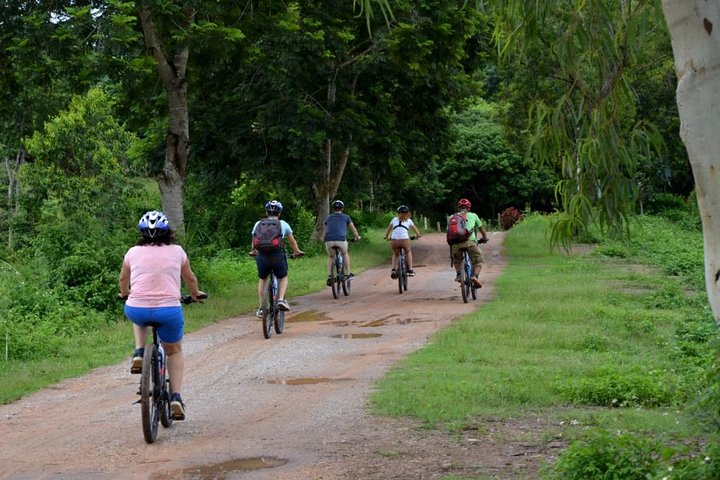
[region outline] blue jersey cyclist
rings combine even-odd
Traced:
[[[351,273],[347,237],[347,228],[349,227],[353,234],[355,241],[361,238],[350,216],[344,213],[344,203],[340,200],[335,200],[332,204],[334,213],[328,215],[324,223],[323,241],[325,242],[326,249],[328,256],[328,272],[327,285],[331,286],[332,268],[335,258],[335,251],[333,247],[338,247],[342,255],[344,272],[349,279],[355,275]]]
[[[258,285],[258,289],[259,307],[256,313],[257,317],[261,318],[263,313],[262,308],[262,302],[266,286],[267,279],[271,272],[275,275],[278,281],[278,309],[286,311],[290,311],[290,307],[285,297],[288,284],[288,268],[284,247],[275,252],[262,252],[257,250],[253,247],[251,254],[255,256],[259,280]],[[300,250],[294,237],[292,229],[286,221],[280,219],[283,209],[282,205],[278,200],[273,200],[265,204],[266,218],[279,220],[282,238],[287,239],[293,251],[293,256],[298,257],[304,255],[304,252]],[[252,230],[253,237],[261,221],[257,221]]]

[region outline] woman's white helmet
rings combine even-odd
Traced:
[[[159,237],[169,232],[170,228],[168,218],[160,211],[148,211],[140,218],[138,227],[142,235],[147,238],[154,238]]]

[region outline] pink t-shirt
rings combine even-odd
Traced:
[[[130,280],[131,290],[125,305],[136,307],[155,307],[180,306],[181,286],[181,267],[187,260],[187,255],[181,246],[175,244],[156,246],[152,245],[140,246],[135,246],[129,249],[124,258],[124,263],[130,270]]]

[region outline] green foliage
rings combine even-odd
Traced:
[[[464,110],[456,115],[453,126],[454,140],[452,156],[443,163],[439,173],[450,193],[445,198],[446,205],[454,205],[458,198],[465,197],[471,198],[474,210],[481,216],[493,218],[504,209],[513,205],[528,205],[532,210],[549,211],[552,198],[552,190],[556,178],[549,168],[541,167],[533,167],[530,161],[519,154],[505,137],[499,116],[503,109],[502,105],[486,102],[480,99],[474,99]]]
[[[568,248],[576,235],[593,225],[620,235],[627,233],[628,215],[633,212],[638,193],[637,166],[662,156],[662,138],[650,117],[638,116],[631,72],[646,60],[646,40],[662,22],[660,9],[651,2],[640,2],[632,8],[621,8],[622,2],[595,0],[570,4],[558,1],[528,2],[521,0],[502,0],[497,6],[498,18],[495,34],[502,55],[516,59],[520,65],[540,63],[543,67],[538,69],[546,82],[532,97],[528,111],[531,132],[530,151],[536,158],[560,172],[563,179],[556,185],[556,194],[564,215],[556,217],[551,240]],[[528,88],[533,88],[536,77],[532,76]]]
[[[575,442],[565,451],[551,467],[545,469],[543,477],[548,479],[559,480],[645,480],[657,470],[658,463],[656,459],[656,454],[658,447],[654,442],[631,434],[616,434],[600,430],[592,432],[582,439]]]
[[[11,282],[12,276],[21,276],[19,286],[13,289],[2,321],[9,338],[9,355],[16,359],[56,354],[68,338],[94,329],[118,308],[114,299],[117,288],[117,277],[124,252],[136,239],[136,223],[142,210],[145,190],[125,176],[125,167],[131,160],[127,155],[135,139],[118,123],[113,114],[113,100],[99,87],[80,97],[73,97],[68,108],[46,123],[44,130],[26,140],[27,148],[34,161],[23,166],[21,181],[22,188],[18,202],[19,213],[14,220],[15,228],[23,234],[16,243],[21,247],[12,253],[17,270],[10,276],[4,275],[2,283]]]
[[[648,371],[637,366],[625,369],[608,366],[603,366],[598,371],[582,378],[569,382],[564,381],[558,385],[558,389],[567,400],[574,403],[607,407],[632,407],[636,406],[653,407],[672,404],[673,400],[673,391],[665,375],[659,371]]]

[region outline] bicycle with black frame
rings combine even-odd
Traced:
[[[265,339],[271,339],[273,328],[278,335],[283,333],[285,321],[285,311],[278,307],[279,294],[278,296],[278,280],[274,272],[271,271],[266,280],[266,287],[261,306],[262,312],[261,318],[262,322],[263,335]],[[297,258],[303,255],[297,255],[291,254],[287,256],[292,259]],[[249,255],[256,256],[257,252],[250,252]]]
[[[331,268],[331,272],[328,280],[328,284],[331,288],[334,300],[340,298],[341,289],[344,296],[349,296],[351,289],[352,276],[345,274],[345,265],[340,246],[334,246],[332,247],[334,258]]]
[[[141,371],[139,391],[140,398],[136,403],[140,403],[143,434],[147,443],[154,443],[157,437],[159,423],[167,429],[173,424],[173,418],[170,403],[172,393],[167,368],[167,356],[158,336],[157,330],[161,325],[151,321],[148,325],[152,330],[152,343],[145,346]],[[191,295],[185,295],[181,297],[181,304],[187,305],[196,302]],[[208,294],[204,294],[198,299],[206,299]],[[120,296],[118,298],[123,301],[128,298]]]
[[[398,282],[398,289],[400,294],[407,290],[408,286],[408,270],[407,255],[404,247],[400,247],[398,257],[398,261],[396,269],[396,273]],[[415,240],[418,237],[413,236],[409,237],[411,241]]]
[[[477,291],[480,287],[476,286],[472,281],[474,274],[473,267],[468,248],[461,248],[460,250],[462,257],[460,262],[461,266],[459,280],[462,298],[464,303],[468,303],[470,298],[477,300]],[[451,248],[450,258],[451,262],[451,266],[454,266],[454,261]],[[487,239],[481,239],[476,243],[486,243]]]

